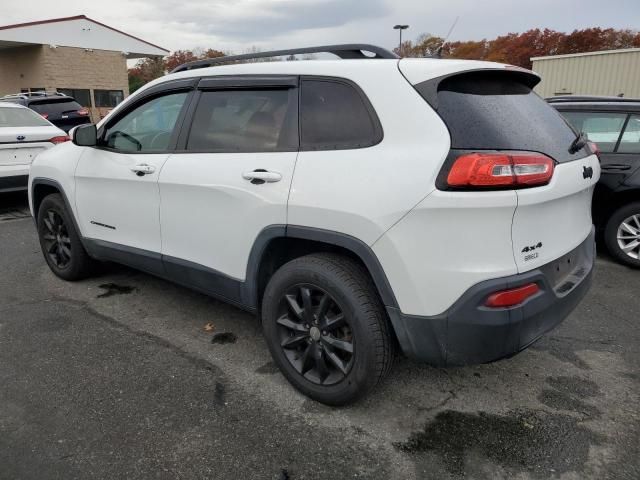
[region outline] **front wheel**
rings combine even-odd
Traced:
[[[88,276],[93,265],[93,261],[87,254],[80,240],[79,235],[75,228],[71,217],[60,194],[51,194],[44,198],[39,208],[37,218],[37,225],[39,240],[44,257],[49,267],[56,276],[66,280],[78,280]]]
[[[640,268],[640,202],[635,202],[623,206],[614,212],[607,223],[605,230],[605,242],[608,250],[615,259],[622,263],[635,268]]]
[[[274,361],[292,385],[306,395],[320,402],[331,405],[343,405],[354,401],[370,391],[389,371],[395,355],[395,345],[384,308],[367,273],[361,265],[347,257],[331,254],[314,254],[293,260],[279,269],[270,280],[265,291],[262,307],[262,319],[265,336]]]

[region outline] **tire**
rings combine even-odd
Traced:
[[[620,263],[636,268],[640,268],[640,202],[634,202],[621,207],[612,214],[607,223],[605,228],[604,237],[605,243],[610,254]],[[625,251],[622,246],[632,246],[631,250]],[[626,222],[627,227],[623,226]]]
[[[305,395],[322,403],[336,406],[351,403],[365,395],[381,381],[391,369],[396,353],[396,341],[392,334],[386,312],[367,272],[361,265],[345,256],[321,253],[297,258],[282,266],[271,278],[265,290],[262,306],[262,320],[264,333],[274,361],[291,384]]]
[[[80,240],[78,233],[75,228],[71,215],[68,211],[60,194],[51,194],[44,198],[38,211],[37,220],[37,227],[40,244],[45,260],[53,273],[60,278],[70,281],[80,280],[90,275],[94,262],[87,254]]]

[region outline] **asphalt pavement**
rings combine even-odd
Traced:
[[[508,479],[640,479],[640,273],[614,263],[605,256],[598,256],[595,283],[588,297],[562,325],[526,351],[510,359],[474,367],[439,369],[400,359],[388,379],[365,400],[346,408],[330,408],[309,400],[290,387],[271,362],[257,319],[235,308],[173,284],[121,266],[105,265],[94,278],[73,284],[54,278],[43,260],[24,194],[0,195],[0,479],[290,479]]]

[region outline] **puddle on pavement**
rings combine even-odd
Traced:
[[[237,337],[234,333],[230,332],[223,332],[214,334],[211,340],[211,344],[232,344],[237,341]]]
[[[96,296],[98,298],[103,298],[110,297],[116,295],[129,294],[135,291],[138,291],[136,287],[120,285],[113,283],[103,284],[98,287],[106,291]]]
[[[570,411],[591,417],[599,417],[601,414],[600,410],[594,406],[587,403],[583,400],[596,396],[600,394],[600,390],[595,382],[575,376],[561,376],[547,378],[546,383],[552,388],[544,388],[537,399],[543,404],[556,410],[565,410]]]
[[[440,457],[447,470],[455,476],[465,476],[465,456],[470,452],[478,453],[511,472],[527,472],[538,478],[547,478],[569,472],[581,472],[588,459],[589,446],[603,443],[603,437],[581,425],[579,419],[568,415],[546,413],[542,411],[514,411],[504,416],[485,413],[470,413],[449,410],[439,413],[422,431],[413,433],[407,441],[393,444],[401,451],[417,457],[424,452],[430,452]]]

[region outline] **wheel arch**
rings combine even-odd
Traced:
[[[260,307],[262,294],[271,275],[281,266],[292,259],[312,253],[325,252],[339,253],[352,258],[362,264],[369,274],[384,305],[397,308],[398,304],[390,284],[379,261],[371,248],[365,243],[355,237],[338,232],[308,227],[289,225],[274,225],[265,228],[258,236],[250,253],[246,277],[247,283],[245,303]]]
[[[75,215],[68,198],[61,184],[55,180],[39,177],[32,180],[30,193],[32,210],[34,221],[37,223],[38,214],[40,206],[45,197],[51,194],[59,194],[61,195],[66,208],[71,218],[75,228],[78,233],[80,239],[84,247],[84,239],[76,219]]]

